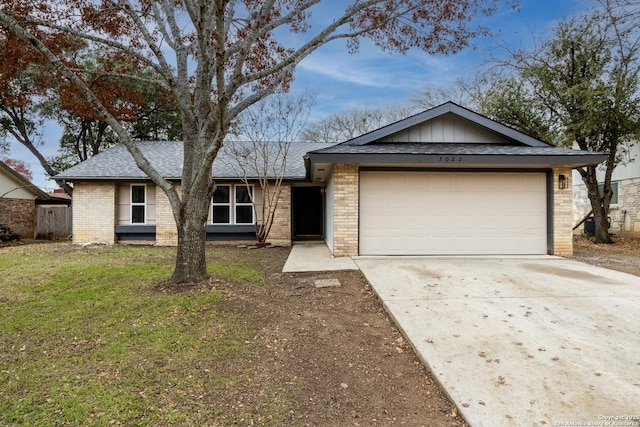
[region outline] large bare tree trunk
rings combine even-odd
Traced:
[[[202,281],[208,277],[206,269],[206,256],[205,251],[206,229],[203,223],[199,223],[192,218],[185,216],[185,220],[178,224],[178,241],[176,262],[175,269],[170,280],[173,283],[194,283]]]
[[[173,283],[195,283],[207,279],[205,244],[206,240],[206,221],[208,216],[210,202],[214,187],[213,181],[209,178],[204,178],[194,183],[188,194],[184,193],[179,214],[175,216],[178,234],[178,243],[175,269],[170,280]]]
[[[207,235],[206,226],[209,205],[208,200],[203,202],[200,198],[191,196],[187,198],[187,202],[182,204],[179,217],[175,219],[178,230],[178,247],[176,257],[176,267],[170,280],[173,283],[195,283],[207,279],[207,266],[205,248],[205,243]]]

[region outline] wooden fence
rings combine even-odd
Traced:
[[[36,239],[57,240],[68,239],[72,233],[72,211],[70,206],[38,206],[36,209]]]

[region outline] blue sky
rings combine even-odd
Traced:
[[[293,92],[308,90],[318,93],[316,107],[312,114],[312,119],[320,119],[327,114],[360,104],[376,107],[406,104],[422,90],[428,86],[437,87],[453,86],[458,78],[472,77],[499,42],[514,47],[530,47],[533,36],[552,30],[558,20],[585,10],[590,4],[585,0],[521,0],[519,12],[504,7],[495,15],[488,18],[482,17],[482,24],[492,29],[493,37],[471,40],[472,46],[455,55],[443,56],[434,56],[418,51],[411,51],[403,55],[383,52],[364,41],[358,54],[348,54],[346,46],[340,42],[325,46],[304,60],[298,67],[292,87]],[[33,172],[35,184],[46,190],[52,190],[56,184],[49,180],[37,161],[23,146],[13,143],[8,157],[20,159],[29,164]],[[44,152],[46,156],[55,154],[61,131],[52,123],[43,128]]]

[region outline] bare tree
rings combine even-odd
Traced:
[[[306,124],[316,99],[316,94],[306,92],[298,96],[289,96],[279,93],[263,100],[244,111],[239,117],[233,128],[233,132],[225,148],[230,154],[228,164],[248,187],[252,183],[257,182],[261,190],[259,199],[254,191],[248,191],[255,212],[261,212],[256,221],[256,237],[259,245],[264,245],[272,228],[282,191],[282,182],[286,175],[289,150],[293,142],[298,141],[298,136]]]
[[[342,8],[317,0],[103,0],[36,0],[27,3],[17,0],[3,0],[0,9],[0,25],[24,42],[24,48],[39,52],[61,78],[72,83],[102,121],[107,122],[130,152],[141,170],[167,195],[177,225],[178,239],[176,266],[171,280],[176,283],[199,281],[207,278],[205,252],[206,221],[215,185],[212,179],[212,165],[234,121],[244,110],[278,90],[288,88],[297,64],[320,47],[337,40],[346,40],[351,51],[357,51],[360,40],[366,38],[382,49],[403,52],[415,47],[431,54],[454,53],[465,47],[470,38],[489,33],[487,29],[475,26],[471,19],[479,14],[492,15],[500,3],[514,4],[517,0],[463,0],[455,2],[424,0],[353,0]],[[59,34],[104,50],[106,57],[115,55],[124,62],[144,64],[154,70],[155,76],[140,77],[113,67],[112,75],[134,80],[152,82],[170,92],[181,115],[184,144],[184,158],[180,189],[162,176],[142,153],[123,124],[106,108],[83,78],[83,64],[68,61],[64,51],[52,51],[50,40]],[[324,24],[312,23],[310,18],[314,12],[329,15]],[[283,37],[286,31],[299,35],[291,38]],[[285,46],[284,40],[294,41]]]
[[[430,85],[426,87],[417,95],[411,99],[411,103],[418,108],[423,109],[429,109],[449,101],[451,101],[463,106],[470,108],[473,101],[470,97],[469,91],[472,90],[470,83],[463,80],[457,80],[455,85],[447,87],[438,87]]]
[[[405,118],[416,112],[416,108],[409,106],[388,106],[384,108],[378,108],[365,105],[358,105],[333,113],[317,122],[311,124],[304,129],[301,135],[302,140],[313,142],[342,142],[356,137]]]

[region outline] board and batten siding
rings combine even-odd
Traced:
[[[509,143],[510,141],[492,132],[486,131],[474,124],[452,114],[447,114],[424,123],[416,125],[389,137],[390,142],[452,143]]]

